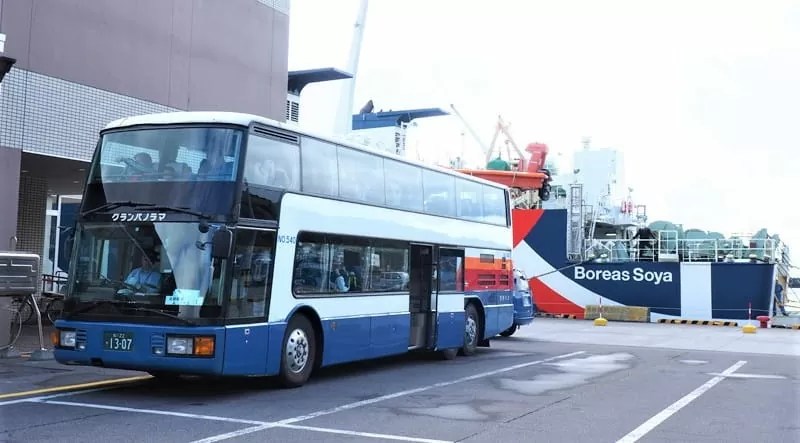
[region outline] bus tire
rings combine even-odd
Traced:
[[[459,349],[460,348],[448,348],[450,349],[445,349],[440,351],[441,358],[444,360],[453,360],[457,357]]]
[[[475,354],[480,340],[481,323],[479,314],[473,303],[468,303],[465,308],[465,320],[464,343],[463,347],[461,349],[461,353],[466,356],[470,356]]]
[[[504,337],[509,337],[513,335],[516,331],[518,329],[518,325],[512,325],[511,327],[506,330],[501,332],[500,335]]]
[[[301,386],[307,382],[315,365],[316,348],[314,327],[305,315],[297,314],[291,318],[284,335],[282,348],[279,378],[282,385],[287,388],[293,388]]]

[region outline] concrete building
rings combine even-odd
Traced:
[[[0,229],[0,250],[13,249],[42,255],[42,272],[48,274],[67,269],[67,255],[63,249],[62,233],[70,228],[80,199],[87,166],[97,141],[98,131],[110,121],[126,115],[177,110],[221,110],[249,112],[280,120],[286,120],[289,22],[289,0],[40,0],[34,1],[0,0],[0,41],[0,57],[16,60],[0,84]]]

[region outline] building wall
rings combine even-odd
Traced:
[[[130,1],[108,0],[26,0],[4,2],[0,27],[7,36],[6,54],[17,59],[16,68],[133,97],[174,108],[193,110],[228,110],[254,113],[284,120],[288,66],[288,39],[289,29],[288,0],[144,0]]]
[[[13,68],[2,83],[2,93],[0,97],[0,145],[20,149],[29,152],[68,158],[89,162],[96,145],[99,131],[109,122],[125,116],[147,113],[172,111],[178,109],[37,73]]]
[[[18,240],[16,250],[42,255],[44,244],[44,233],[46,221],[47,197],[47,182],[45,178],[22,175],[20,179],[19,196],[20,205],[18,210],[17,221],[18,230],[17,234]]]
[[[285,117],[288,66],[289,0],[0,0],[0,32],[7,35],[4,54],[17,59],[17,63],[3,81],[0,90],[0,203],[7,217],[0,217],[0,250],[8,248],[8,239],[16,233],[18,240],[17,249],[42,254],[48,177],[19,174],[22,152],[89,161],[100,129],[109,122],[127,115],[178,110],[221,110],[253,113],[283,121]]]
[[[8,147],[4,147],[2,141],[0,141],[0,205],[2,205],[2,215],[0,215],[0,251],[9,249],[9,240],[16,235],[19,189],[20,170],[21,158],[21,150]]]

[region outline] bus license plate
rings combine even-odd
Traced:
[[[104,349],[115,351],[131,351],[133,342],[133,334],[125,332],[104,332]]]

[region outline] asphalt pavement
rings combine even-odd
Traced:
[[[602,328],[582,320],[539,319],[512,337],[497,339],[475,356],[446,361],[431,355],[413,355],[340,366],[320,371],[304,388],[279,389],[271,379],[204,380],[193,379],[167,384],[135,372],[61,367],[53,362],[31,362],[52,370],[47,383],[34,385],[28,394],[6,390],[0,396],[0,442],[59,442],[204,442],[407,441],[412,442],[625,441],[800,441],[800,330],[758,330],[756,334],[743,334],[741,329],[708,326],[610,323]],[[92,382],[109,379],[128,379],[106,385]],[[9,364],[0,362],[0,372]]]

